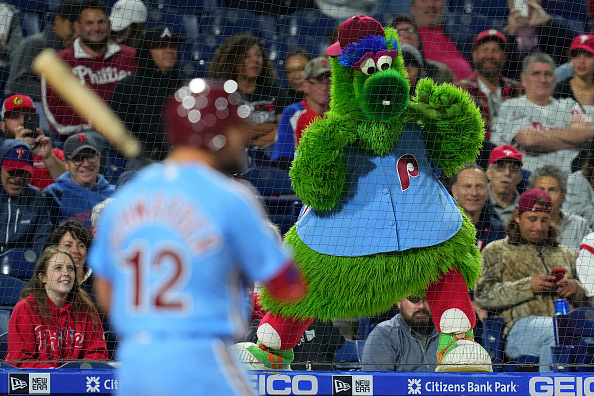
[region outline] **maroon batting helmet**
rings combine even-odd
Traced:
[[[213,152],[218,150],[224,146],[226,142],[224,126],[230,123],[239,122],[247,122],[250,114],[250,108],[242,102],[241,96],[237,89],[238,85],[235,81],[215,82],[197,78],[192,80],[186,85],[176,91],[174,97],[170,100],[165,109],[165,115],[167,122],[167,131],[172,145],[184,145],[196,147]]]

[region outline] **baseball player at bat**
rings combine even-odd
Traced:
[[[254,393],[239,365],[228,349],[233,335],[243,327],[242,316],[247,298],[242,280],[246,278],[263,282],[279,302],[292,302],[301,299],[308,292],[301,276],[267,224],[264,213],[253,192],[223,174],[242,166],[243,151],[249,136],[248,128],[249,108],[241,103],[236,82],[217,83],[195,79],[175,93],[165,110],[168,135],[174,147],[166,163],[152,165],[141,171],[133,180],[118,191],[113,202],[102,213],[97,229],[97,237],[90,254],[90,262],[96,277],[96,291],[101,307],[111,313],[112,323],[121,338],[117,355],[121,363],[119,395],[241,395]]]

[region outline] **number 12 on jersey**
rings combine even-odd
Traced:
[[[182,291],[189,281],[192,269],[187,260],[174,248],[170,246],[149,247],[144,244],[137,244],[123,256],[121,261],[128,276],[127,294],[129,297],[127,305],[131,312],[143,313],[168,312],[181,314],[192,307],[192,298],[190,294]]]

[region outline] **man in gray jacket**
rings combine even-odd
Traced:
[[[437,364],[437,349],[439,340],[437,330],[433,325],[428,304],[425,299],[408,297],[398,303],[399,313],[391,319],[380,323],[370,334],[365,343],[362,355],[362,370],[367,371],[435,371]]]

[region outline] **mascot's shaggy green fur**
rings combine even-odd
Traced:
[[[332,68],[331,109],[326,115],[309,126],[302,138],[290,172],[295,191],[304,203],[319,213],[340,210],[340,203],[356,178],[348,174],[345,156],[345,148],[360,150],[372,156],[386,156],[397,144],[405,132],[405,123],[417,123],[424,129],[427,159],[449,177],[467,163],[475,160],[484,138],[483,123],[478,109],[467,93],[449,84],[437,85],[427,78],[418,82],[415,97],[409,100],[409,85],[401,54],[387,67],[378,60],[375,72],[365,69],[357,70],[349,66],[349,55],[355,62],[361,54],[356,47],[350,52],[330,59]],[[450,239],[434,246],[352,257],[325,255],[312,250],[301,241],[294,226],[287,234],[285,241],[292,249],[310,288],[308,296],[298,304],[284,305],[277,303],[264,291],[261,295],[264,307],[274,314],[299,318],[316,317],[326,320],[341,317],[366,316],[387,310],[400,300],[410,295],[423,296],[428,285],[450,269],[457,268],[471,288],[480,274],[480,254],[476,248],[475,227],[463,214],[462,228]],[[398,49],[397,34],[392,28],[385,28],[385,45],[387,50]],[[376,43],[367,43],[366,51]]]

